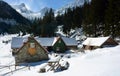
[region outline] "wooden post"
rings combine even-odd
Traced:
[[[11,69],[11,74],[13,74],[13,71]]]
[[[30,65],[28,65],[28,69],[30,70]]]
[[[16,62],[15,67],[15,71],[17,68],[18,62],[17,64]]]
[[[10,65],[8,67],[10,70]]]

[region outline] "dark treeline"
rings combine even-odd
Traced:
[[[10,34],[16,34],[16,33],[20,34],[20,32],[22,32],[24,36],[27,32],[28,34],[28,29],[30,28],[30,24],[26,25],[27,24],[13,24],[15,25],[4,23],[5,22],[0,22],[0,34],[4,34],[3,35],[7,33]]]
[[[101,35],[106,36],[111,35],[112,37],[116,37],[120,36],[120,29],[119,31],[120,27],[120,0],[91,0],[93,1],[89,2],[86,1],[83,7],[83,21],[82,26],[83,24],[83,29],[85,33],[86,34],[90,36],[99,36]]]
[[[81,27],[82,21],[82,7],[78,7],[71,9],[72,8],[68,8],[65,13],[61,15],[59,13],[55,18],[54,13],[55,12],[51,9],[49,9],[51,10],[46,12],[44,17],[40,19],[35,19],[31,22],[33,22],[30,29],[29,28],[29,33],[31,33],[35,35],[44,37],[45,36],[49,37],[54,36],[55,36],[55,32],[57,28],[57,26],[61,25],[65,25],[63,27],[63,31],[67,34],[70,30],[70,29],[74,28],[73,29],[77,27]]]
[[[55,18],[53,10],[47,11],[43,19],[37,19],[33,21],[33,25],[30,27],[32,27],[30,32],[36,35],[43,36],[54,36],[54,32],[57,26],[60,25],[64,25],[63,27],[63,31],[68,34],[68,32],[71,30],[69,29],[80,28],[82,27],[85,34],[89,36],[95,36],[93,37],[100,36],[105,36],[112,35],[110,36],[115,37],[120,36],[120,4],[120,0],[91,0],[91,2],[89,2],[86,0],[83,6],[76,7],[71,9],[72,8],[68,8],[65,13],[61,15],[59,13]]]
[[[64,27],[64,32],[66,32],[66,33],[72,28],[81,27],[83,28],[83,32],[88,36],[94,36],[92,37],[101,36],[107,36],[111,35],[112,37],[116,37],[120,36],[120,29],[119,31],[120,27],[120,0],[114,0],[116,1],[112,0],[91,0],[91,2],[90,2],[87,0],[85,0],[85,2],[83,6],[77,7],[72,9],[68,8],[64,15],[61,16],[63,21],[60,23],[63,23]]]
[[[53,9],[50,9],[50,10],[46,12],[44,17],[40,19],[36,19],[32,20],[32,24],[29,30],[27,31],[30,33],[36,36],[49,37],[54,36],[55,29],[57,28],[57,22],[56,22]]]
[[[67,34],[69,33],[70,29],[81,28],[83,28],[83,31],[85,35],[90,36],[96,37],[99,36],[106,36],[111,35],[112,37],[116,37],[120,36],[120,0],[91,0],[91,2],[90,2],[87,0],[85,0],[85,1],[84,5],[78,7],[70,8],[66,9],[65,13],[61,15],[62,14],[58,14],[55,18],[53,9],[50,9],[50,10],[46,12],[44,17],[40,19],[36,19],[32,20],[32,24],[29,26],[25,27],[20,26],[14,27],[15,29],[12,31],[18,31],[16,29],[23,30],[21,31],[25,33],[25,32],[33,34],[36,36],[48,37],[55,36],[55,34],[54,34],[57,27],[57,26],[61,25],[65,25],[63,27],[63,31]]]

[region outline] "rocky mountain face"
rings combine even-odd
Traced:
[[[32,11],[28,10],[25,4],[23,3],[19,4],[21,5],[12,5],[12,6],[16,11],[20,13],[24,13],[28,14],[33,13]]]
[[[5,2],[1,0],[0,1],[0,33],[7,29],[9,29],[10,26],[13,26],[18,24],[25,25],[29,25],[30,23],[31,22],[20,14],[8,4]]]
[[[46,7],[42,8],[41,10],[37,12],[32,12],[34,11],[28,10],[28,9],[24,3],[23,3],[19,5],[13,5],[12,7],[23,16],[31,20],[32,19],[37,18],[41,18],[46,14],[44,13],[50,10],[50,8]]]
[[[57,10],[56,9],[56,13],[55,11],[56,15],[59,14],[64,14],[67,9],[70,8],[72,9],[73,7],[82,6],[84,4],[84,0],[76,0],[64,6]]]
[[[3,1],[0,1],[0,12],[1,10],[0,15],[0,19],[3,23],[4,20],[6,23],[6,20],[11,21],[13,21],[17,23],[24,24],[29,24],[31,22],[29,20],[22,16],[20,15],[22,14],[20,14],[10,6],[10,5]]]
[[[42,18],[45,14],[45,12],[50,10],[50,8],[49,7],[45,7],[41,9],[41,10],[37,12],[33,12],[33,11],[27,9],[24,3],[23,3],[19,5],[13,5],[12,7],[22,15],[27,18],[29,19],[38,18]],[[55,10],[54,11],[55,15],[62,14],[64,14],[67,8],[71,8],[72,10],[73,7],[80,6],[84,4],[84,0],[76,0],[72,2],[66,5],[65,5],[59,9]]]

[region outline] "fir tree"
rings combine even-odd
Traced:
[[[120,32],[119,28],[120,30],[120,0],[114,0],[116,1],[112,0],[108,0],[108,6],[106,11],[105,20],[105,31],[104,29],[105,35],[112,35],[113,39],[115,36],[119,36]]]

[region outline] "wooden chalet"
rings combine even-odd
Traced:
[[[24,38],[20,38],[14,37],[12,40],[11,48],[13,49],[12,52],[15,58],[16,63],[32,62],[34,62],[48,59],[48,53],[46,49],[39,44],[36,40],[37,39],[35,39],[32,37]]]
[[[66,51],[67,50],[73,49],[77,49],[77,42],[74,38],[60,37],[49,37],[51,38],[43,37],[37,38],[39,37],[33,39],[37,41],[35,42],[37,42],[48,51],[51,52],[49,51],[60,52],[58,53],[62,52],[61,53]],[[27,43],[28,38],[26,38],[14,37],[12,40],[11,48],[13,49],[12,53],[14,54],[12,55],[16,54],[17,50],[18,51],[21,46],[22,48],[22,46],[26,41]]]
[[[65,52],[67,49],[67,47],[65,43],[62,39],[61,37],[55,37],[53,43],[52,44],[54,53],[55,52],[59,52],[57,53]]]
[[[64,50],[77,49],[77,42],[74,38],[60,37],[53,37],[49,38],[36,38],[37,41],[44,47],[49,51],[53,50],[53,51],[57,52],[55,48],[55,47],[60,47],[64,49],[61,49],[61,53],[62,52],[66,51]],[[60,42],[62,43],[57,43]],[[58,48],[58,49],[59,49],[60,48]],[[60,51],[59,50],[59,52],[60,52]]]
[[[82,43],[83,45],[83,49],[86,50],[91,50],[99,48],[108,47],[119,45],[118,44],[115,40],[110,37],[100,37],[96,38],[88,38]]]

